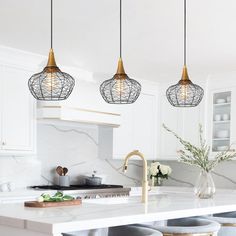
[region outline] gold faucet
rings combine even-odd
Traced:
[[[125,157],[124,167],[123,165],[123,171],[126,172],[128,167],[128,161],[130,157],[135,156],[139,156],[143,161],[143,172],[142,189],[142,203],[147,203],[148,199],[148,189],[147,172],[147,162],[143,154],[137,150],[135,150],[131,152]]]

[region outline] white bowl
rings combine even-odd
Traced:
[[[226,103],[226,100],[224,99],[216,99],[216,102],[217,104]]]
[[[226,99],[228,103],[231,102],[231,96],[227,96]]]
[[[229,131],[227,130],[221,130],[216,132],[216,137],[219,138],[228,138],[229,136]]]
[[[224,121],[228,121],[230,118],[229,114],[223,114],[222,117],[223,122]]]
[[[219,146],[215,148],[218,150],[216,151],[224,151],[228,150],[229,147],[227,146]]]
[[[221,119],[221,114],[216,114],[214,117],[215,122],[216,121],[220,121]]]

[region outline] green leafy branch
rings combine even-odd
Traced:
[[[208,172],[214,169],[216,165],[222,162],[226,161],[230,161],[234,158],[236,157],[236,152],[234,151],[235,152],[230,151],[230,147],[228,150],[218,153],[213,160],[209,160],[210,146],[207,145],[206,140],[203,139],[203,133],[202,126],[203,125],[199,124],[199,131],[200,147],[193,145],[189,142],[180,137],[180,136],[171,130],[164,124],[163,125],[164,129],[166,130],[175,136],[183,146],[183,150],[179,150],[178,152],[179,156],[179,161],[186,164],[199,167],[200,168]]]

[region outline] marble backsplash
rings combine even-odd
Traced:
[[[82,183],[85,175],[91,175],[94,169],[98,175],[102,177],[105,183],[114,184],[120,184],[128,186],[136,186],[141,184],[142,172],[142,165],[141,161],[130,161],[129,168],[125,175],[122,171],[122,167],[123,161],[113,160],[102,160],[97,157],[98,140],[96,128],[68,128],[51,125],[47,125],[39,124],[37,130],[38,134],[37,153],[37,157],[1,157],[0,162],[0,184],[8,182],[14,183],[17,188],[33,185],[54,183],[58,184],[58,177],[55,171],[57,165],[65,166],[69,169],[69,173],[72,183]],[[185,186],[193,186],[199,173],[198,169],[184,165],[175,161],[161,162],[171,166],[173,171],[170,178],[164,181],[164,185]],[[236,188],[236,174],[235,176],[236,161],[224,163],[217,167],[213,173],[213,177],[217,187],[222,188]]]
[[[172,185],[179,186],[194,186],[194,185],[199,174],[199,169],[196,168],[191,166],[191,167],[176,161],[171,161],[167,162],[163,162],[171,166],[173,170],[173,172],[170,178],[166,181],[165,180],[165,185],[172,186]],[[236,175],[235,171],[236,165],[236,161],[231,161],[223,163],[222,163],[218,165],[212,173],[213,178],[216,186],[218,188],[228,188],[232,189],[236,188]]]
[[[127,174],[123,173],[121,167],[124,161],[102,160],[97,157],[98,149],[98,135],[97,128],[72,128],[50,125],[38,125],[38,158],[42,164],[42,172],[41,176],[43,182],[56,183],[58,182],[58,175],[54,172],[57,165],[68,167],[70,177],[72,183],[83,183],[84,179],[84,176],[89,175],[91,176],[93,171],[96,171],[98,176],[103,177],[103,182],[111,184],[138,185],[140,184],[140,168],[135,166],[139,164],[132,160]]]
[[[6,184],[11,184],[13,189],[18,188],[22,188],[26,186],[33,185],[40,182],[41,180],[41,162],[37,159],[33,157],[21,157],[19,158],[11,156],[11,157],[7,156],[9,157],[1,157],[0,160],[0,191],[3,191],[2,186]]]

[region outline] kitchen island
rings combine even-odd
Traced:
[[[66,232],[81,231],[93,229],[105,228],[113,226],[124,225],[136,223],[142,223],[183,217],[198,216],[215,213],[227,212],[232,211],[236,211],[236,191],[232,190],[219,190],[213,199],[197,199],[193,194],[191,190],[187,191],[180,188],[164,188],[157,193],[150,196],[147,205],[140,202],[140,196],[133,196],[124,198],[92,199],[84,200],[83,204],[79,206],[52,208],[28,208],[24,207],[23,203],[9,203],[0,205],[0,235],[15,236],[58,236]]]

